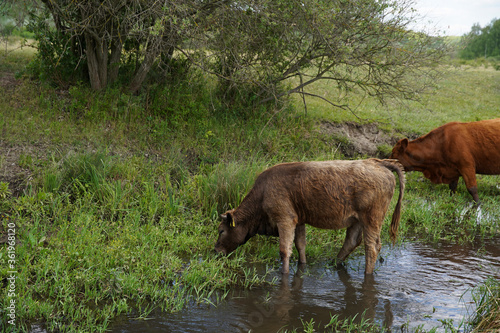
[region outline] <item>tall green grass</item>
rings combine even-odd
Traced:
[[[416,239],[431,242],[446,241],[459,242],[472,242],[478,239],[500,234],[500,227],[498,223],[500,219],[500,212],[498,208],[498,198],[500,191],[496,186],[500,180],[500,176],[478,176],[478,185],[482,202],[480,207],[474,206],[471,197],[461,179],[456,194],[451,194],[447,185],[436,185],[425,179],[421,173],[411,171],[407,176],[407,184],[405,192],[404,207],[400,229],[402,238]]]
[[[12,72],[21,71],[26,65],[35,55],[35,49],[30,47],[23,41],[24,39],[18,36],[10,36],[3,40],[0,46],[0,71],[5,71]]]
[[[248,272],[242,256],[234,259],[213,256],[212,250],[215,239],[215,221],[202,212],[198,195],[204,195],[203,188],[196,188],[194,184],[187,184],[185,189],[174,188],[170,180],[169,170],[163,170],[143,159],[121,160],[101,152],[72,155],[59,160],[52,166],[39,171],[40,182],[32,185],[30,192],[17,198],[4,191],[7,202],[8,219],[2,219],[2,227],[7,228],[7,220],[16,223],[20,242],[16,248],[16,256],[21,259],[17,285],[20,305],[17,311],[19,327],[26,329],[31,321],[43,321],[50,331],[76,331],[83,327],[90,331],[104,331],[111,319],[120,314],[139,309],[138,316],[146,318],[148,313],[157,306],[169,312],[182,309],[193,296],[197,299],[207,298],[214,290],[226,289],[235,284],[248,286],[268,283],[265,278],[252,271]],[[2,277],[6,277],[9,269],[3,264],[0,272]],[[6,322],[6,313],[2,312],[2,322]],[[4,293],[2,303],[8,299]],[[5,259],[5,249],[1,253]]]
[[[235,161],[233,162],[202,166],[202,172],[194,177],[194,180],[197,188],[201,206],[206,213],[210,216],[216,218],[218,213],[237,207],[251,188],[256,177],[262,171],[269,165],[263,161]]]
[[[123,159],[105,152],[66,155],[40,171],[29,192],[19,197],[12,197],[8,191],[3,192],[10,221],[15,221],[19,231],[18,238],[26,241],[16,247],[17,255],[24,259],[18,280],[19,296],[24,306],[18,312],[22,325],[27,325],[33,320],[45,322],[50,330],[74,331],[83,326],[97,331],[104,330],[116,315],[138,311],[138,317],[145,318],[155,308],[171,311],[179,311],[193,298],[202,301],[218,290],[227,290],[236,285],[247,287],[269,283],[265,277],[246,266],[249,261],[267,262],[270,269],[278,268],[278,246],[275,239],[260,237],[252,240],[229,258],[213,256],[212,249],[216,239],[217,213],[238,204],[251,186],[257,173],[266,166],[261,160],[246,164],[228,163],[200,167],[197,172],[176,183],[172,182],[174,170],[139,157]],[[467,193],[451,197],[444,188],[431,189],[429,184],[418,180],[417,174],[410,174],[409,181],[413,186],[407,191],[400,239],[467,241],[497,233],[498,227],[496,215],[479,224],[476,213],[461,212],[468,207]],[[328,231],[308,228],[308,258],[310,262],[330,260],[342,243],[344,231]],[[483,200],[482,210],[498,214],[494,201]],[[56,179],[55,186],[46,187],[47,178]],[[386,229],[382,234],[385,243],[389,242]],[[4,267],[1,273],[4,278],[7,273]],[[393,212],[390,207],[387,221]],[[384,229],[390,224],[386,221]]]

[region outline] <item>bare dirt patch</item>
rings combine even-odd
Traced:
[[[344,155],[349,157],[353,157],[361,155],[365,155],[375,157],[388,158],[392,146],[401,138],[405,135],[396,132],[388,133],[380,129],[376,123],[366,124],[360,124],[352,122],[339,123],[325,122],[320,123],[320,130],[325,134],[331,137],[338,142],[339,148]]]
[[[7,72],[3,71],[5,72],[0,72],[0,87],[5,88],[12,88],[20,84],[20,81],[16,79],[14,73],[10,72]]]
[[[36,159],[41,158],[46,159],[48,147],[44,144],[11,144],[4,141],[0,140],[0,182],[5,182],[9,183],[9,190],[16,196],[21,195],[28,183],[32,180],[33,176],[32,166]]]

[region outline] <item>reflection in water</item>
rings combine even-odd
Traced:
[[[284,328],[290,330],[303,327],[302,321],[309,322],[312,318],[318,327],[323,327],[329,322],[332,315],[338,315],[340,319],[357,316],[358,321],[363,313],[365,318],[396,331],[409,322],[410,329],[422,325],[426,330],[441,325],[440,320],[453,320],[453,325],[458,326],[466,313],[465,304],[470,303],[469,289],[484,281],[488,275],[500,278],[500,243],[498,239],[483,243],[481,247],[474,247],[450,244],[440,244],[434,247],[420,244],[406,244],[401,247],[383,249],[382,254],[385,260],[371,277],[364,277],[364,256],[359,256],[348,261],[347,269],[338,270],[322,265],[300,266],[288,276],[280,277],[278,286],[233,292],[220,306],[193,305],[182,311],[172,314],[156,313],[154,320],[138,321],[125,317],[111,328],[111,332],[249,332],[276,332]]]
[[[493,220],[493,218],[489,212],[483,210],[481,206],[474,203],[470,203],[470,204],[462,209],[459,214],[456,220],[460,223],[467,219],[474,218],[476,222],[479,226],[483,221]]]

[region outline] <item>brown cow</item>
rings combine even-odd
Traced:
[[[459,177],[462,176],[468,190],[475,202],[479,202],[477,189],[476,174],[485,174],[489,175],[500,174],[500,118],[467,123],[455,122],[448,123],[437,128],[425,135],[412,141],[405,139],[399,140],[394,147],[390,158],[398,159],[403,165],[406,171],[422,171],[425,177],[437,184],[449,184],[450,191],[455,192],[458,184]]]
[[[324,229],[336,229],[347,228],[345,242],[337,257],[342,262],[359,245],[364,237],[366,258],[365,274],[373,273],[377,256],[381,248],[380,233],[385,215],[392,198],[396,182],[392,171],[396,172],[399,178],[400,186],[399,198],[393,214],[390,231],[391,237],[395,241],[400,219],[400,212],[405,180],[403,166],[395,160],[367,159],[369,160],[342,161],[304,162],[279,164],[261,173],[257,178],[253,187],[239,207],[221,215],[222,221],[219,226],[219,236],[214,249],[219,253],[228,254],[257,234],[280,236],[280,253],[282,260],[282,270],[285,274],[289,272],[289,259],[292,252],[292,245],[294,241],[299,254],[299,263],[305,263],[305,224]]]

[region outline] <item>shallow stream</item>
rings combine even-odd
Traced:
[[[217,306],[205,304],[193,304],[184,310],[173,314],[152,313],[149,320],[137,320],[130,317],[122,317],[111,326],[111,333],[148,332],[276,332],[282,329],[302,331],[302,321],[309,322],[313,319],[317,327],[322,327],[330,321],[331,315],[339,315],[340,319],[365,313],[364,317],[390,328],[394,331],[400,331],[403,325],[413,331],[420,326],[425,329],[440,327],[446,322],[457,328],[469,311],[473,311],[474,304],[471,300],[471,289],[481,283],[488,277],[500,278],[500,237],[472,245],[440,244],[434,246],[416,243],[406,243],[399,247],[391,248],[384,245],[381,255],[385,260],[379,264],[372,278],[364,278],[364,256],[356,256],[349,260],[346,269],[340,270],[321,264],[308,265],[304,268],[297,268],[291,263],[291,273],[286,279],[276,272],[277,282],[276,286],[235,291]]]

